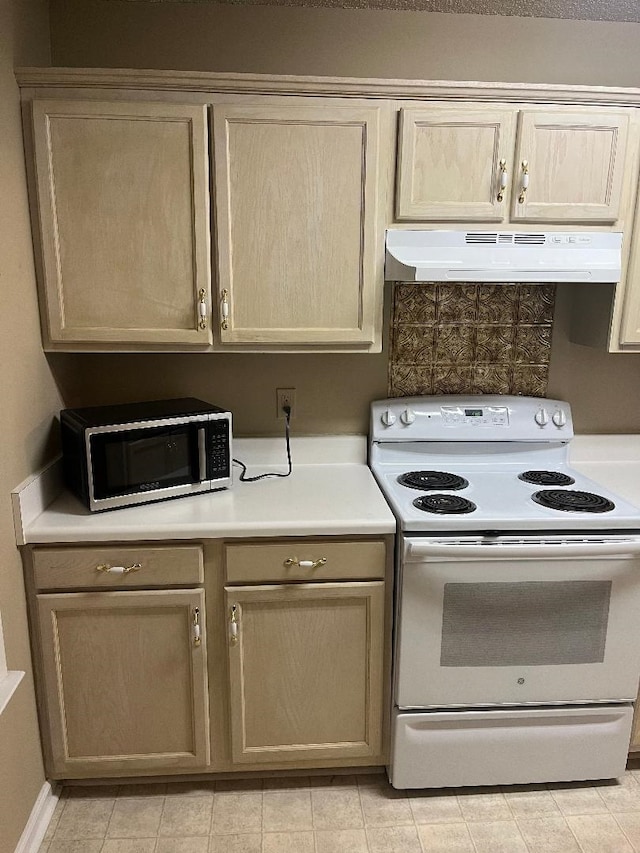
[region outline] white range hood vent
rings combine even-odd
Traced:
[[[622,232],[520,232],[421,230],[389,229],[386,234],[385,281],[534,283],[585,282],[615,282],[620,281]]]

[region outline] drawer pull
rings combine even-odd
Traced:
[[[499,179],[499,190],[497,196],[497,201],[502,202],[504,198],[504,194],[508,183],[508,178],[507,163],[506,159],[501,159],[499,165],[500,172]]]
[[[196,648],[201,645],[201,629],[199,621],[200,612],[198,607],[194,607],[192,615],[192,624],[193,644]]]
[[[102,573],[108,573],[118,575],[126,575],[130,573],[139,571],[142,567],[140,563],[135,563],[129,566],[113,566],[106,564],[101,564],[96,567],[96,571]]]
[[[526,195],[529,185],[529,165],[528,161],[524,160],[523,159],[522,163],[521,190],[518,199],[518,204],[523,204],[526,199]]]
[[[221,328],[223,331],[227,331],[229,327],[229,317],[230,313],[229,298],[229,293],[226,289],[222,291],[221,300]]]
[[[284,566],[289,567],[295,566],[301,568],[306,568],[315,569],[325,565],[327,561],[327,557],[322,557],[314,561],[310,560],[300,560],[296,557],[295,557],[285,559]]]
[[[238,605],[235,604],[231,606],[230,613],[230,633],[229,637],[230,641],[230,645],[237,645],[239,637],[238,609]]]
[[[207,313],[206,292],[202,287],[198,293],[199,300],[198,305],[199,322],[197,327],[201,330],[206,330],[207,326]]]

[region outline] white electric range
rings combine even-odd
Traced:
[[[568,466],[568,444],[574,434],[569,404],[540,398],[489,396],[445,396],[383,400],[372,404],[370,466],[398,521],[391,781],[396,788],[524,783],[616,777],[624,770],[640,669],[640,510]]]

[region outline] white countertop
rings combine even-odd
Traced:
[[[593,480],[602,484],[621,497],[640,507],[640,435],[606,435],[584,436],[578,435],[571,441],[569,454],[571,466]]]
[[[17,544],[183,539],[265,536],[362,535],[395,533],[395,519],[366,464],[366,438],[357,436],[292,439],[293,474],[286,478],[270,478],[251,483],[239,482],[239,469],[235,465],[233,488],[188,497],[92,514],[71,494],[64,491],[47,504],[47,497],[28,495],[42,485],[37,478],[32,478],[14,492]],[[234,454],[249,466],[248,475],[271,471],[286,471],[283,439],[235,439]]]
[[[366,438],[358,436],[297,438],[292,440],[293,474],[287,478],[271,478],[252,483],[239,483],[239,469],[235,466],[233,488],[200,495],[99,513],[90,513],[73,495],[59,489],[59,465],[43,475],[32,477],[13,492],[17,544],[184,539],[263,536],[366,535],[395,533],[395,519],[366,465]],[[640,436],[632,435],[575,436],[570,444],[570,465],[640,507]],[[248,474],[286,470],[283,439],[235,439],[234,454],[249,466]]]

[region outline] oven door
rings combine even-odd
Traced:
[[[397,610],[395,704],[403,709],[635,700],[640,668],[640,536],[584,536],[464,537],[460,538],[428,537],[405,538],[402,549]]]

